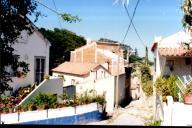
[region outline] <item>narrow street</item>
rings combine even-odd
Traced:
[[[113,117],[107,120],[97,122],[93,122],[86,124],[89,125],[131,125],[144,126],[148,121],[152,120],[152,113],[153,115],[152,108],[152,98],[151,98],[146,101],[142,100],[144,99],[136,100],[132,101],[131,103],[124,108],[120,108],[117,110],[115,110]]]

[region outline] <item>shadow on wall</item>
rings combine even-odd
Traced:
[[[120,104],[121,107],[125,107],[126,106],[132,101],[131,90],[130,91],[131,83],[131,75],[132,67],[125,67],[125,73],[126,77],[125,82],[125,97],[124,101]]]

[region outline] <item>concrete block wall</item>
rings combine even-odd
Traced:
[[[63,92],[63,82],[62,78],[50,78],[52,79],[42,81],[42,83],[40,83],[38,87],[34,89],[31,93],[20,102],[19,105],[21,105],[28,102],[31,99],[40,93],[40,92],[45,93],[57,94],[57,98],[59,102],[60,101],[59,94],[60,96]]]

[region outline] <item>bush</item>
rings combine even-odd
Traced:
[[[148,81],[142,85],[142,88],[146,96],[151,96],[153,93],[153,82],[152,81]]]
[[[150,69],[148,64],[144,64],[140,66],[141,75],[142,89],[146,96],[151,96],[153,93],[153,87],[152,76],[150,72]]]
[[[161,126],[161,122],[159,121],[152,121],[145,124],[147,126]]]
[[[49,108],[55,108],[57,103],[57,97],[55,95],[47,93],[42,93],[40,92],[36,97],[31,100],[31,104],[35,104],[33,105],[37,106],[41,108],[44,108],[46,106]]]
[[[144,83],[148,83],[146,82],[152,80],[152,76],[150,72],[150,69],[148,65],[141,65],[140,69],[141,73],[141,82]]]
[[[96,96],[95,100],[94,98],[95,102],[96,102],[100,104],[101,105],[102,105],[106,102],[104,96]]]
[[[171,75],[166,78],[164,77],[159,77],[156,81],[155,83],[157,94],[162,95],[163,101],[166,101],[166,96],[172,96],[174,100],[174,101],[178,101],[178,94],[179,90],[176,84],[176,80],[177,80],[175,76]]]
[[[92,96],[88,95],[88,94],[87,90],[84,94],[80,94],[80,96],[77,96],[76,99],[77,103],[82,104],[87,104],[92,102],[93,98]]]

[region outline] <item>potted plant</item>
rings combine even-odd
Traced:
[[[44,74],[44,79],[49,80],[49,78],[50,76],[46,74],[45,76]]]
[[[191,104],[192,106],[192,83],[190,83],[186,88],[184,94],[184,103],[187,104]]]

